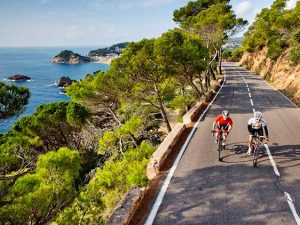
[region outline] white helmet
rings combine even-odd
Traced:
[[[262,119],[262,113],[259,111],[255,111],[254,116],[256,119]]]
[[[229,115],[229,112],[227,110],[223,110],[225,111],[222,111],[222,115],[226,117],[230,116]]]

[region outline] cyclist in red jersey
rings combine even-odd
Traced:
[[[219,137],[221,129],[223,133],[223,140],[224,140],[222,144],[224,146],[226,142],[226,140],[230,130],[232,129],[233,123],[232,119],[229,117],[229,113],[227,110],[223,110],[221,115],[220,115],[214,120],[212,128],[212,133],[213,131],[217,131],[216,134],[216,144]]]

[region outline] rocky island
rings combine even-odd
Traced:
[[[97,62],[101,63],[110,64],[111,60],[118,57],[126,47],[127,46],[129,42],[123,42],[125,43],[121,43],[110,46],[111,47],[100,48],[96,50],[91,50],[88,54],[87,56],[83,56],[73,52],[74,51],[66,50],[62,51],[51,60],[52,63],[73,64],[78,64],[92,62]]]
[[[63,50],[65,51],[62,51],[51,60],[52,63],[72,64],[80,64],[89,62],[93,61],[90,57],[82,56],[77,53],[72,52],[74,51],[67,50]]]
[[[13,75],[9,77],[8,76],[8,80],[15,81],[27,81],[31,80],[31,78],[27,76],[19,74],[14,74],[16,75]]]
[[[64,76],[60,77],[56,82],[58,87],[66,87],[70,85],[74,82],[76,82],[76,80],[73,80],[68,77]]]

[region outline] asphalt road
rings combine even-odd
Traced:
[[[223,65],[223,69],[226,73],[226,81],[216,100],[197,126],[196,130],[176,169],[152,224],[161,225],[177,224],[182,225],[194,224],[217,225],[241,225],[245,224],[258,225],[297,225],[297,217],[293,215],[292,208],[296,207],[294,213],[300,215],[300,110],[266,82],[262,80],[257,76],[234,64],[227,63]],[[257,168],[252,167],[252,157],[246,155],[248,138],[247,123],[248,119],[253,116],[253,109],[261,111],[268,124],[270,141],[268,145],[279,173],[276,175],[267,153],[266,148],[262,146]],[[231,117],[234,123],[232,131],[229,136],[226,148],[222,153],[222,162],[218,161],[216,146],[210,133],[214,118],[220,114],[223,109],[229,109]],[[293,204],[287,200],[287,192],[291,197]]]

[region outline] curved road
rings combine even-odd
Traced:
[[[196,130],[185,151],[180,161],[167,188],[160,205],[156,201],[158,211],[145,219],[144,224],[167,225],[177,224],[182,225],[202,224],[209,225],[241,225],[245,224],[258,225],[300,225],[299,215],[300,211],[300,110],[275,89],[255,75],[232,63],[222,64],[226,75],[226,81],[215,101],[205,115],[197,125]],[[257,169],[252,167],[252,157],[246,156],[248,135],[247,126],[247,121],[253,114],[253,110],[261,111],[268,124],[270,140],[267,146],[261,147],[262,154],[258,161]],[[213,120],[224,109],[229,109],[234,122],[233,129],[229,136],[226,148],[222,153],[222,161],[218,162],[216,147],[210,132]],[[268,156],[268,148],[272,152]]]

